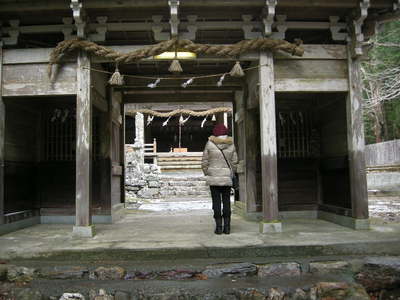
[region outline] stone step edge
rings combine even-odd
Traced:
[[[158,162],[157,165],[161,167],[162,166],[179,166],[194,165],[201,166],[201,163],[196,161],[197,162],[192,161],[180,162],[172,161],[174,162]]]
[[[189,170],[197,169],[201,170],[201,165],[189,165],[185,166],[179,165],[174,166],[170,165],[161,165],[160,168],[162,170],[166,170],[166,169],[170,170],[174,170],[191,169]]]
[[[235,247],[206,247],[184,248],[168,248],[150,249],[146,248],[136,249],[131,249],[105,248],[69,250],[45,251],[33,254],[29,256],[25,253],[23,257],[16,255],[10,255],[10,257],[0,257],[0,260],[6,260],[17,259],[22,261],[27,260],[81,261],[85,261],[98,260],[96,261],[119,259],[123,256],[126,261],[194,259],[208,259],[227,258],[231,259],[248,258],[283,257],[297,257],[355,255],[386,255],[399,256],[400,250],[400,238],[395,240],[342,243],[334,243],[326,245],[275,245],[271,246],[267,245],[257,246]]]

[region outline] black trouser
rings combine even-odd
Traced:
[[[212,201],[213,205],[212,206],[214,213],[214,218],[221,218],[221,201],[222,199],[223,208],[223,212],[222,217],[227,218],[231,217],[230,198],[230,193],[231,187],[229,186],[210,186]]]

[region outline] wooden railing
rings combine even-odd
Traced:
[[[144,144],[144,159],[149,158],[153,160],[153,164],[157,165],[158,158],[157,149],[157,143],[155,138],[153,141],[153,143]]]

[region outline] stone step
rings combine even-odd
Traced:
[[[158,161],[158,166],[162,166],[179,165],[185,166],[183,165],[193,165],[193,164],[201,166],[201,163],[198,161],[189,160],[187,161]]]
[[[176,184],[179,185],[205,185],[203,184],[207,181],[206,180],[205,178],[200,180],[193,180],[189,178],[187,179],[184,178],[180,180],[175,180],[168,178],[160,178],[160,182],[164,182],[163,183],[167,182],[171,184],[172,185]]]
[[[198,177],[174,177],[168,176],[162,175],[164,176],[160,176],[160,180],[163,181],[189,181],[191,182],[206,181],[206,178],[204,176]]]
[[[180,158],[172,157],[160,157],[159,156],[158,161],[162,162],[169,161],[201,161],[202,159],[202,157],[200,156],[198,157],[178,157]]]
[[[166,169],[170,170],[174,170],[191,169],[201,169],[201,165],[196,165],[190,164],[192,165],[170,165],[160,166],[161,170],[166,170]]]

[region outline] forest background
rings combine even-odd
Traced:
[[[365,131],[366,144],[377,143],[396,139],[400,139],[400,21],[396,21],[381,25],[378,29],[378,32],[373,39],[368,42],[366,46],[372,47],[368,55],[368,59],[363,62],[362,66],[362,70],[364,94],[364,109]]]

